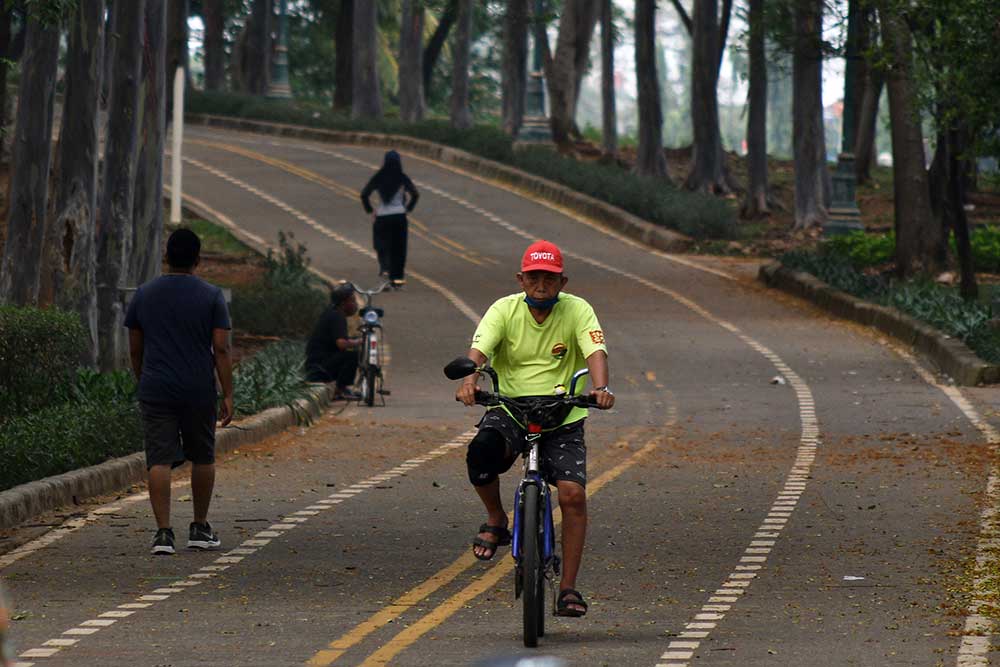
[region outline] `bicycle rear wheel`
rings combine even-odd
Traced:
[[[522,555],[521,566],[523,581],[522,589],[524,646],[533,648],[538,645],[539,630],[543,627],[542,613],[544,604],[542,565],[540,555],[540,516],[539,505],[540,495],[538,487],[532,483],[524,486],[523,497],[523,514],[521,550]]]

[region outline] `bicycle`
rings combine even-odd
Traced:
[[[590,372],[586,367],[575,372],[568,392],[561,386],[552,397],[507,397],[499,394],[499,381],[495,370],[488,366],[479,367],[470,359],[460,356],[443,369],[448,379],[457,380],[478,372],[487,374],[492,382],[493,392],[476,390],[476,403],[487,407],[506,406],[518,422],[526,426],[525,449],[521,452],[524,459],[524,473],[515,493],[511,552],[515,562],[515,599],[522,598],[523,641],[527,648],[537,647],[539,637],[544,636],[544,598],[546,581],[553,590],[553,613],[555,613],[554,585],[559,573],[560,559],[556,552],[555,533],[548,482],[541,475],[539,463],[539,448],[543,424],[551,420],[553,413],[573,407],[595,407],[596,403],[588,396],[575,396],[577,382]]]
[[[358,349],[359,358],[358,367],[358,381],[360,388],[361,399],[369,407],[374,406],[376,393],[381,397],[382,405],[385,405],[385,396],[392,393],[384,388],[383,361],[383,334],[382,319],[384,315],[384,309],[373,305],[373,297],[389,287],[388,281],[373,289],[367,290],[356,287],[356,292],[364,296],[364,304],[359,311],[361,321],[360,330],[361,344]]]

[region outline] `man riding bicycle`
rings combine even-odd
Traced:
[[[560,249],[548,241],[537,241],[526,249],[517,278],[523,292],[498,299],[487,311],[476,330],[468,356],[480,367],[490,360],[500,379],[500,392],[509,397],[550,396],[559,388],[565,391],[575,370],[586,364],[594,387],[590,394],[598,408],[608,409],[616,402],[608,386],[608,365],[604,334],[592,307],[584,299],[561,292],[569,279],[563,275],[563,261]],[[548,481],[556,485],[562,516],[563,569],[556,613],[562,616],[582,617],[588,609],[585,600],[575,587],[585,540],[587,522],[586,485],[586,454],[583,423],[588,411],[573,407],[558,423],[545,425],[540,448],[542,468]],[[468,446],[467,463],[469,476],[489,515],[473,542],[474,555],[481,560],[491,560],[500,546],[510,544],[511,536],[500,494],[498,477],[513,465],[525,440],[525,430],[504,407],[489,409],[479,424],[479,431]],[[467,406],[475,405],[477,374],[466,377],[455,396]]]

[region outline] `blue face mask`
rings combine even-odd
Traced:
[[[540,310],[549,310],[552,308],[558,303],[559,299],[558,295],[550,299],[544,300],[537,300],[525,294],[524,302],[530,307]]]

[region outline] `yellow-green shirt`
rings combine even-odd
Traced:
[[[517,293],[499,299],[490,307],[477,327],[471,346],[489,358],[499,377],[501,394],[512,397],[552,395],[558,385],[562,385],[568,391],[574,371],[586,367],[586,359],[597,350],[607,351],[603,330],[592,307],[584,299],[565,293],[560,293],[559,300],[543,323],[536,322],[524,300],[524,293]],[[563,425],[584,419],[588,413],[586,409],[574,408],[564,421]],[[577,395],[585,388],[578,384]]]

